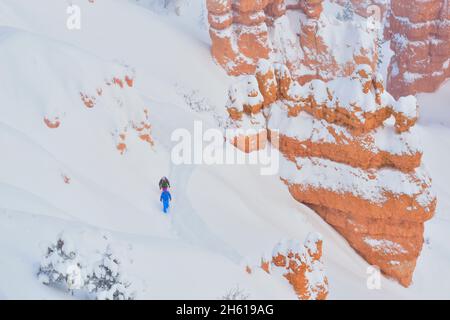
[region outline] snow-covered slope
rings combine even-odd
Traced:
[[[170,162],[171,134],[177,128],[194,129],[194,120],[203,120],[204,127],[217,127],[222,113],[230,80],[211,59],[202,1],[189,1],[181,18],[156,5],[140,6],[134,0],[72,1],[81,8],[81,30],[66,29],[67,3],[56,0],[0,0],[0,151],[0,298],[71,298],[67,294],[40,284],[36,275],[43,252],[49,242],[54,242],[61,231],[66,230],[83,246],[95,248],[98,242],[95,234],[107,232],[113,246],[125,248],[129,260],[125,267],[138,292],[138,298],[220,298],[237,285],[255,299],[296,299],[294,291],[285,281],[257,270],[250,275],[245,272],[245,265],[257,261],[280,240],[285,238],[303,241],[310,231],[321,232],[324,243],[324,262],[330,285],[330,298],[448,298],[450,279],[433,275],[449,266],[450,247],[446,231],[449,227],[449,171],[450,130],[448,126],[427,121],[420,124],[425,152],[425,161],[431,172],[439,199],[437,217],[426,224],[427,242],[420,257],[412,286],[407,289],[383,277],[380,290],[368,290],[367,285],[367,265],[334,230],[309,209],[293,200],[277,176],[261,176],[256,165],[174,166]],[[161,215],[157,182],[164,174],[172,180],[174,201],[169,216]],[[135,128],[143,120],[148,121],[154,146],[141,139]],[[133,87],[114,84],[113,77],[123,78],[129,74],[134,76]],[[79,94],[96,95],[96,106],[88,109]],[[203,111],[194,110],[185,96],[197,98]],[[126,130],[126,150],[122,155],[118,147]],[[57,128],[49,128],[44,118],[61,122]]]

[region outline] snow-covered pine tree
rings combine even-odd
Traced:
[[[383,51],[383,45],[384,41],[382,33],[380,32],[378,35],[376,42],[377,56],[378,56],[377,63],[377,69],[381,69],[380,68],[383,63],[384,56]]]
[[[248,294],[238,286],[237,287],[230,289],[222,298],[222,300],[246,300],[249,298],[249,294]]]
[[[355,13],[354,10],[352,2],[349,0],[344,4],[344,7],[342,13],[340,11],[337,15],[336,18],[341,21],[352,21],[354,18]]]
[[[97,300],[130,300],[134,299],[134,294],[129,290],[131,283],[123,279],[120,260],[113,253],[109,245],[98,264],[93,269],[92,273],[87,276],[87,289],[89,292],[94,294]]]
[[[41,283],[48,285],[58,285],[69,290],[78,289],[82,287],[84,283],[81,273],[82,267],[78,254],[74,247],[72,247],[71,242],[62,232],[58,237],[56,243],[51,244],[47,249],[47,251],[40,265],[38,273],[38,278]]]
[[[164,0],[164,8],[168,9],[170,5],[173,5],[174,10],[177,15],[180,16],[182,13],[183,0]]]

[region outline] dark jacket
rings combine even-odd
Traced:
[[[169,180],[165,177],[164,177],[160,179],[159,184],[159,188],[161,189],[166,188],[170,188],[170,184]]]

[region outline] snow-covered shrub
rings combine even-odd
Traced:
[[[87,281],[86,286],[89,292],[95,294],[96,299],[101,300],[130,300],[134,298],[133,293],[129,291],[130,283],[124,280],[121,269],[121,264],[119,258],[113,254],[110,245],[107,249],[102,258],[93,269],[91,273],[87,275]]]
[[[69,290],[78,289],[84,285],[82,273],[82,269],[83,267],[79,259],[79,256],[72,243],[64,234],[60,234],[57,239],[56,243],[51,244],[47,249],[47,251],[41,263],[38,273],[38,278],[41,283],[48,285],[54,285],[62,287]]]
[[[120,256],[115,252],[113,252],[109,236],[105,234],[90,233],[85,230],[75,234],[75,237],[70,237],[64,233],[58,235],[56,242],[49,245],[41,262],[38,274],[38,278],[41,283],[59,288],[65,290],[70,290],[74,295],[74,292],[81,293],[80,297],[90,297],[99,300],[130,300],[135,298],[135,294],[131,290],[131,281],[126,280],[122,269],[123,265],[121,257],[125,253],[120,251]],[[71,239],[78,239],[77,243]]]
[[[183,0],[165,0],[165,8],[168,8],[171,4],[173,7],[173,9],[178,16],[179,16],[182,14],[183,4],[184,6]]]
[[[216,108],[203,96],[201,94],[199,90],[190,89],[177,85],[177,93],[180,95],[184,102],[192,111],[200,113],[209,113],[213,117],[217,124],[221,128],[225,128],[226,126],[227,117],[224,115],[218,113]]]
[[[222,298],[222,300],[246,300],[249,298],[249,294],[248,294],[243,290],[239,288],[239,286],[235,287],[237,288],[233,288],[228,291]]]
[[[384,41],[383,34],[380,32],[378,35],[376,42],[376,47],[378,59],[377,60],[377,68],[380,69],[383,63],[384,57],[383,51],[383,47]]]
[[[201,96],[200,92],[198,90],[194,90],[186,91],[182,92],[180,88],[180,94],[183,98],[187,106],[192,110],[196,112],[210,112],[214,109],[213,108],[208,102],[205,97]]]
[[[348,0],[344,5],[343,11],[338,13],[338,14],[336,18],[341,21],[352,21],[354,18],[355,13],[354,10],[353,5],[350,0]]]
[[[182,15],[184,6],[187,4],[186,0],[134,0],[139,4],[153,9],[157,9],[162,8],[165,10],[167,10],[175,12],[178,16]]]

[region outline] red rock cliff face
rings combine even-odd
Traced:
[[[280,152],[286,157],[282,162],[280,175],[295,199],[308,205],[345,237],[351,246],[371,264],[379,266],[385,274],[398,280],[402,285],[407,286],[411,283],[416,261],[423,245],[423,223],[432,217],[437,203],[431,189],[431,182],[421,164],[421,150],[415,139],[414,125],[417,118],[415,97],[394,100],[385,90],[380,77],[369,73],[369,68],[363,68],[347,79],[338,79],[325,83],[317,79],[299,88],[292,79],[288,94],[268,107],[268,126],[269,136],[278,135]]]
[[[354,18],[361,23],[348,22],[340,23],[332,19],[336,5],[319,0],[308,0],[287,8],[295,16],[300,10],[300,32],[296,42],[288,35],[291,28],[284,15],[259,22],[269,28],[269,38],[265,34],[261,40],[269,43],[269,57],[255,55],[245,68],[229,69],[229,65],[236,66],[236,59],[230,59],[224,65],[217,59],[213,35],[213,56],[229,73],[241,75],[230,89],[227,107],[230,117],[230,124],[236,128],[253,129],[253,134],[243,135],[244,151],[249,152],[263,148],[266,144],[253,142],[270,140],[282,153],[280,176],[295,199],[309,206],[346,238],[350,245],[370,264],[379,266],[383,273],[397,280],[404,286],[410,285],[417,260],[422,248],[424,222],[434,215],[436,200],[431,189],[431,181],[421,163],[422,151],[417,141],[415,125],[418,116],[416,99],[412,96],[396,99],[386,91],[382,77],[373,70],[373,44],[371,34],[360,28],[365,24],[362,17]],[[241,7],[235,3],[229,10],[260,9],[270,5],[270,1],[241,1]],[[323,20],[323,11],[328,11],[328,22]],[[281,2],[277,2],[283,10],[277,10],[281,15],[285,9]],[[352,38],[352,43],[345,42],[345,38]],[[283,31],[284,36],[273,36]],[[229,26],[237,23],[232,19]]]
[[[372,265],[377,265],[385,274],[398,280],[402,285],[407,286],[411,283],[416,261],[422,247],[424,222],[433,216],[436,200],[431,190],[431,182],[421,163],[422,151],[416,140],[415,125],[417,118],[416,98],[412,97],[395,99],[385,90],[381,77],[371,72],[369,66],[361,66],[349,77],[329,81],[313,80],[302,86],[291,75],[286,66],[279,64],[270,65],[267,61],[260,61],[256,76],[245,76],[246,81],[236,83],[244,94],[243,101],[254,103],[241,112],[230,112],[230,119],[236,123],[244,123],[248,127],[260,128],[261,123],[267,123],[266,130],[268,137],[283,154],[280,175],[294,198],[310,207],[345,237],[351,246]],[[266,119],[257,124],[244,118],[257,115]]]
[[[448,0],[392,0],[389,19],[391,39],[391,48],[395,53],[391,61],[389,69],[388,90],[396,97],[423,92],[434,92],[450,75],[450,5]]]
[[[348,26],[334,19],[336,7],[328,6],[324,9],[323,0],[305,0],[293,5],[286,6],[285,0],[249,0],[245,1],[219,0],[207,0],[208,16],[212,46],[211,51],[214,58],[230,75],[254,74],[259,60],[269,58],[285,64],[297,81],[303,84],[312,79],[330,80],[338,76],[348,76],[354,71],[357,65],[368,64],[374,68],[378,59],[373,37],[362,23],[359,28],[353,29],[353,36],[352,43],[347,43],[348,36],[338,40],[339,36],[348,33]],[[299,29],[294,28],[293,20],[300,20]],[[292,13],[290,19],[287,15],[288,9]],[[330,18],[334,21],[334,25],[330,27]]]
[[[245,1],[219,0],[207,0],[208,15],[208,19],[210,26],[210,34],[212,41],[212,53],[217,62],[221,65],[232,75],[237,75],[247,73],[253,73],[256,62],[261,58],[268,58],[269,52],[268,30],[265,22],[266,16],[264,9],[269,4],[269,0]]]

